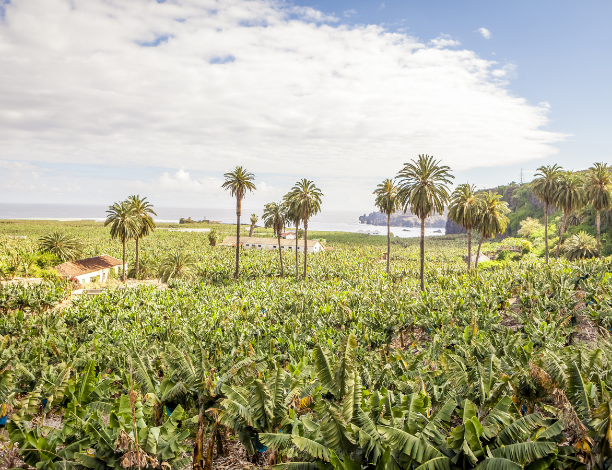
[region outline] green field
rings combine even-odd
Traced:
[[[84,256],[121,255],[121,246],[99,222],[0,221],[0,263],[4,272],[24,276],[23,266],[10,271],[9,264],[33,257],[29,272],[47,279],[38,286],[4,285],[0,290],[0,400],[9,411],[6,429],[1,431],[3,468],[27,465],[41,469],[172,468],[238,468],[257,466],[297,469],[408,469],[415,470],[486,469],[609,468],[611,461],[612,383],[612,258],[552,262],[547,266],[536,256],[517,252],[523,241],[514,238],[482,245],[491,256],[510,249],[513,257],[483,264],[478,273],[465,271],[466,236],[435,237],[426,240],[426,291],[419,292],[419,239],[393,239],[391,276],[385,274],[386,237],[309,231],[309,238],[324,238],[330,251],[309,255],[309,279],[297,282],[293,279],[294,256],[286,256],[287,277],[279,277],[278,252],[243,251],[239,281],[233,280],[234,250],[209,245],[207,235],[159,230],[141,241],[141,258],[157,260],[174,251],[192,255],[197,269],[192,279],[171,279],[164,288],[142,285],[126,289],[112,288],[97,296],[70,296],[71,285],[55,278],[47,268],[52,260],[37,254],[38,237],[58,228],[85,241]],[[216,225],[222,236],[232,232],[232,226]],[[129,261],[133,263],[133,244],[129,244]],[[256,228],[257,235],[271,232]]]

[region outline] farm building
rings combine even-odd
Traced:
[[[67,262],[54,267],[60,276],[65,277],[78,279],[79,283],[98,282],[103,282],[107,281],[112,269],[117,274],[122,264],[122,261],[113,257],[106,255],[102,255],[94,257]],[[124,269],[127,270],[127,262]]]
[[[241,246],[246,249],[250,248],[262,250],[271,250],[278,249],[278,240],[274,238],[242,237],[241,236],[240,241]],[[312,252],[325,251],[325,249],[321,243],[317,240],[308,240],[307,244],[309,253]],[[281,246],[283,250],[290,251],[295,251],[295,239],[281,239]],[[236,236],[227,236],[219,246],[236,246]],[[299,240],[298,251],[304,251],[303,240]]]
[[[282,234],[281,232],[281,237],[284,239],[296,239],[295,232],[283,232]]]

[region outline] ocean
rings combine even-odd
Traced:
[[[53,220],[88,220],[101,221],[105,219],[108,206],[102,205],[36,204],[16,204],[0,203],[0,219]],[[378,232],[382,235],[386,235],[386,227],[360,224],[358,217],[364,212],[350,211],[328,211],[324,210],[309,222],[309,229],[317,231],[336,231],[357,233],[362,232]],[[185,208],[155,206],[155,210],[158,214],[155,220],[160,223],[178,223],[180,218],[219,220],[223,223],[236,223],[235,209]],[[391,232],[397,237],[420,237],[420,228],[391,227]],[[444,228],[441,233],[436,233],[437,228],[425,228],[426,236],[444,235]],[[252,211],[244,209],[241,223],[248,223],[249,216]]]

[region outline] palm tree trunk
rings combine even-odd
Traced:
[[[560,233],[557,245],[556,254],[556,260],[558,260],[559,256],[560,248],[566,225],[567,218],[567,214],[565,211],[562,223],[560,229]]]
[[[600,210],[596,210],[596,231],[597,245],[598,257],[600,254],[601,249],[600,238]]]
[[[122,280],[125,284],[126,278],[126,239],[124,238],[122,239],[123,247],[123,255],[122,274]]]
[[[424,237],[425,239],[425,218],[421,218],[421,230],[420,253],[420,275],[421,291],[424,291],[424,260],[425,242]]]
[[[478,266],[479,258],[481,250],[481,246],[484,238],[481,234],[481,237],[479,241],[475,263],[475,270],[477,270]]]
[[[471,269],[471,229],[469,229],[467,230],[468,242],[468,260],[467,258],[468,271],[472,270]]]
[[[202,470],[203,466],[204,450],[203,452],[204,415],[202,410],[200,406],[200,409],[198,419],[198,424],[197,431],[194,443],[193,452],[193,466],[194,470]]]
[[[548,239],[548,203],[545,203],[545,212],[544,216],[545,220],[545,261],[548,265],[549,260]]]
[[[308,223],[308,219],[307,218],[304,222],[304,273],[303,278],[306,279],[307,277],[307,255],[308,251],[307,240]]]
[[[240,247],[240,228],[241,206],[241,200],[237,196],[237,204],[236,209],[237,221],[236,238],[235,271],[235,278],[238,279],[239,277],[239,261],[240,251],[239,253]]]
[[[216,423],[215,423],[212,430],[208,448],[206,458],[204,465],[204,470],[212,470],[213,458],[213,452],[214,450],[217,427]]]
[[[281,273],[281,277],[284,277],[284,273],[283,258],[282,253],[281,238],[280,231],[277,235],[279,251],[280,263]]]
[[[299,232],[299,222],[296,222],[296,234],[295,232],[296,240],[296,246],[295,244],[296,252],[296,281],[299,280],[299,258],[298,254],[299,250],[299,244],[298,246],[299,240],[298,234]]]
[[[387,236],[387,274],[390,274],[390,221],[391,213],[387,214],[388,218],[387,227],[388,231]]]
[[[135,240],[136,244],[136,250],[135,269],[135,278],[138,279],[139,267],[139,238],[137,235]]]
[[[256,224],[252,223],[250,227],[249,236],[250,237],[252,237],[253,236],[254,226]]]

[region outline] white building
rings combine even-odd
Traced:
[[[281,237],[284,239],[296,239],[295,232],[283,232],[282,234],[281,232]]]
[[[62,264],[54,267],[61,277],[75,278],[82,284],[92,282],[104,282],[108,280],[112,269],[117,275],[123,261],[107,255],[101,255],[95,257],[68,262]],[[124,270],[127,271],[127,262],[124,267]]]
[[[272,250],[278,249],[278,238],[272,238],[246,237],[240,237],[240,244],[245,249]],[[308,253],[313,252],[325,251],[325,249],[321,243],[317,240],[307,240]],[[295,251],[295,239],[281,239],[281,248],[286,251]],[[227,236],[220,244],[220,246],[236,246],[236,236]],[[298,246],[298,251],[304,251],[304,241],[299,239]]]

